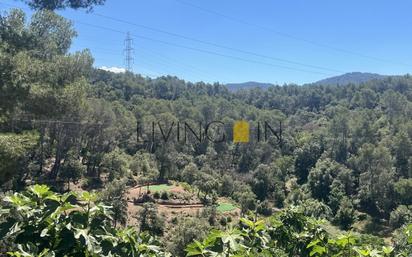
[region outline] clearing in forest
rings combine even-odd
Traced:
[[[149,187],[149,191],[153,192],[160,191],[169,191],[176,186],[165,184],[160,184],[158,185],[150,185]]]
[[[234,210],[238,208],[234,205],[230,203],[224,202],[220,202],[217,207],[217,211],[221,213],[234,211]]]

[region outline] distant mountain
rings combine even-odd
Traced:
[[[345,73],[345,74],[328,78],[309,84],[316,85],[346,85],[351,83],[354,84],[358,84],[372,80],[378,80],[386,78],[387,76],[374,73],[354,72],[349,73]],[[249,81],[250,82],[238,83],[229,83],[225,85],[229,90],[233,92],[244,89],[250,89],[257,88],[266,89],[274,85],[270,83],[263,83],[259,82]]]
[[[246,89],[259,88],[266,89],[271,86],[273,85],[269,83],[264,83],[249,81],[251,82],[237,83],[230,83],[226,84],[226,87],[231,91],[237,91],[242,89]]]
[[[318,81],[312,84],[319,85],[344,85],[352,83],[355,84],[359,84],[367,81],[379,79],[383,79],[388,76],[372,73],[352,72],[351,73],[347,73],[342,75],[328,78]]]

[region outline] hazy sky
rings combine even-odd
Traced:
[[[412,1],[356,0],[335,1],[327,0],[255,0],[111,0],[107,0],[106,4],[95,8],[92,13],[70,10],[59,12],[64,16],[74,20],[74,25],[79,34],[72,47],[73,51],[85,48],[90,48],[95,58],[95,67],[124,67],[123,55],[124,41],[127,30],[132,34],[134,50],[134,72],[153,76],[171,74],[190,81],[225,82],[236,82],[255,81],[277,83],[293,82],[300,84],[347,72],[358,71],[386,74],[404,74],[412,71]],[[0,0],[0,6],[3,11],[10,8],[6,3],[27,8],[24,4],[11,0]],[[104,18],[100,15],[108,16],[115,19]]]

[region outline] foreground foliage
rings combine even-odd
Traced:
[[[51,191],[47,186],[41,185],[30,186],[24,193],[15,193],[4,197],[0,211],[0,234],[2,238],[0,244],[9,256],[165,256],[171,256],[162,250],[162,246],[152,237],[144,232],[139,234],[133,228],[116,229],[111,226],[111,207],[96,202],[98,198],[96,194],[85,192],[79,195],[72,193],[58,194]],[[329,234],[323,227],[321,221],[305,216],[300,207],[292,207],[266,219],[253,219],[241,218],[238,225],[225,231],[213,229],[203,241],[195,241],[186,247],[187,256],[372,256],[376,257],[395,256],[399,257],[412,255],[412,225],[406,226],[399,230],[400,236],[396,243],[392,246],[385,245],[379,238],[349,233],[335,237]]]
[[[110,207],[96,202],[97,196],[87,192],[77,195],[73,193],[57,194],[49,190],[47,186],[34,185],[22,193],[17,193],[5,197],[0,210],[0,235],[2,239],[0,245],[7,251],[10,256],[126,256],[166,256],[153,238],[145,233],[138,234],[133,228],[115,229],[111,225]]]
[[[322,222],[316,220],[303,215],[302,211],[297,206],[281,212],[267,220],[260,219],[256,220],[251,220],[242,218],[239,225],[235,228],[226,231],[214,230],[201,242],[195,241],[186,248],[187,256],[286,256],[346,256],[351,257],[372,256],[376,257],[393,256],[411,256],[412,232],[412,226],[403,228],[401,232],[405,237],[406,241],[397,243],[395,247],[386,245],[377,238],[368,236],[349,233],[343,234],[336,237],[329,234],[322,226]]]

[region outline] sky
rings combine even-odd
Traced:
[[[406,0],[385,1],[381,0],[348,0],[342,1],[320,0],[254,0],[106,0],[105,5],[95,7],[91,13],[81,10],[70,10],[58,11],[63,16],[72,20],[78,35],[71,48],[72,52],[89,48],[95,59],[94,67],[110,69],[117,72],[124,70],[124,41],[128,31],[133,39],[133,72],[152,77],[171,75],[193,82],[197,81],[231,83],[254,81],[279,84],[288,83],[302,84],[345,73],[357,71],[393,75],[412,73],[412,16],[409,12],[412,8],[412,1]],[[11,0],[0,0],[0,9],[4,11],[13,6],[22,7],[30,16],[31,12],[22,2]]]

